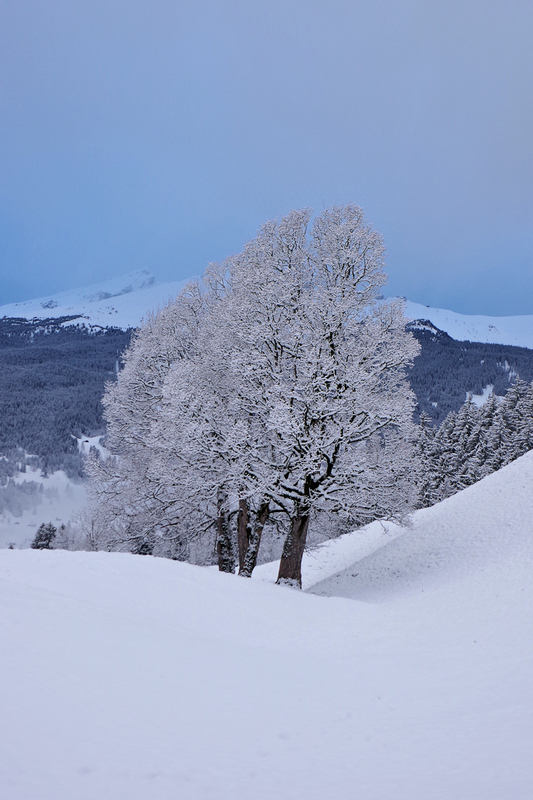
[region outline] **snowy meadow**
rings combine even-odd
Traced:
[[[3,656],[0,668],[4,735],[0,756],[3,793],[12,800],[94,798],[141,800],[254,798],[422,799],[527,800],[532,796],[533,690],[531,627],[533,549],[531,536],[533,453],[428,510],[416,512],[412,529],[384,530],[376,525],[335,540],[306,555],[307,593],[272,585],[277,569],[260,566],[253,581],[195,566],[128,554],[51,551],[1,551]]]

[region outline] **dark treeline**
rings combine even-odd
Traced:
[[[433,425],[440,425],[450,412],[457,412],[465,402],[467,392],[480,396],[485,386],[492,384],[494,394],[504,396],[509,387],[519,378],[529,383],[533,380],[533,350],[521,347],[454,340],[447,334],[439,330],[428,321],[422,320],[411,323],[408,327],[422,344],[421,354],[416,358],[410,373],[410,381],[418,403],[416,415],[419,420],[421,413],[425,413]]]
[[[93,435],[103,431],[101,399],[106,381],[114,379],[117,360],[128,344],[132,332],[114,328],[90,329],[73,324],[73,317],[46,320],[0,319],[0,454],[20,460],[20,449],[38,456],[41,468],[49,472],[63,467],[71,476],[82,473],[82,463],[74,437]]]
[[[479,408],[467,401],[458,412],[451,411],[437,429],[431,425],[423,413],[419,430],[419,448],[423,468],[421,473],[419,507],[430,506],[462,490],[503,467],[533,449],[533,384],[518,380],[506,393],[503,399],[497,398],[493,395]]]

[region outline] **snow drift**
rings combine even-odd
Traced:
[[[0,551],[2,642],[0,676],[3,740],[0,752],[0,782],[9,800],[93,800],[162,800],[302,798],[348,800],[529,800],[533,794],[533,691],[531,626],[533,549],[533,452],[461,493],[415,516],[413,529],[374,527],[333,542],[306,556],[309,594],[165,560],[126,554]]]

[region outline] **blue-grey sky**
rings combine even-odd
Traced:
[[[362,206],[370,222],[384,235],[388,253],[389,293],[466,313],[533,314],[533,4],[520,0],[179,0],[5,0],[0,4],[0,304],[76,287],[145,267],[162,280],[175,280],[201,273],[207,264],[239,250],[264,221],[305,205],[316,210],[352,201]]]

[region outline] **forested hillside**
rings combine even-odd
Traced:
[[[407,325],[422,346],[420,355],[416,358],[410,373],[411,386],[417,398],[417,418],[423,412],[438,426],[451,411],[458,412],[466,399],[466,394],[481,395],[484,388],[492,384],[494,394],[503,396],[512,384],[519,378],[529,383],[533,380],[533,350],[524,347],[455,340],[426,320],[417,320]]]
[[[117,360],[129,342],[131,332],[115,328],[89,329],[74,324],[74,318],[65,318],[29,321],[24,319],[6,318],[0,320],[0,454],[9,455],[20,448],[39,457],[41,466],[49,472],[62,467],[70,474],[80,474],[81,462],[74,436],[95,434],[102,430],[102,412],[101,399],[106,381],[112,380],[115,376]]]
[[[103,431],[101,399],[106,381],[114,379],[117,359],[130,342],[131,332],[115,328],[87,328],[78,326],[76,316],[30,321],[19,318],[0,319],[0,455],[8,455],[18,448],[39,456],[41,465],[49,471],[62,467],[72,474],[79,474],[82,468],[74,436],[89,435]],[[424,411],[435,425],[439,425],[450,411],[458,411],[466,398],[466,393],[480,394],[486,385],[493,384],[495,394],[503,396],[517,376],[528,382],[533,381],[533,351],[526,348],[475,342],[458,342],[426,321],[420,320],[408,326],[423,347],[410,372],[410,381],[417,398],[417,417]]]

